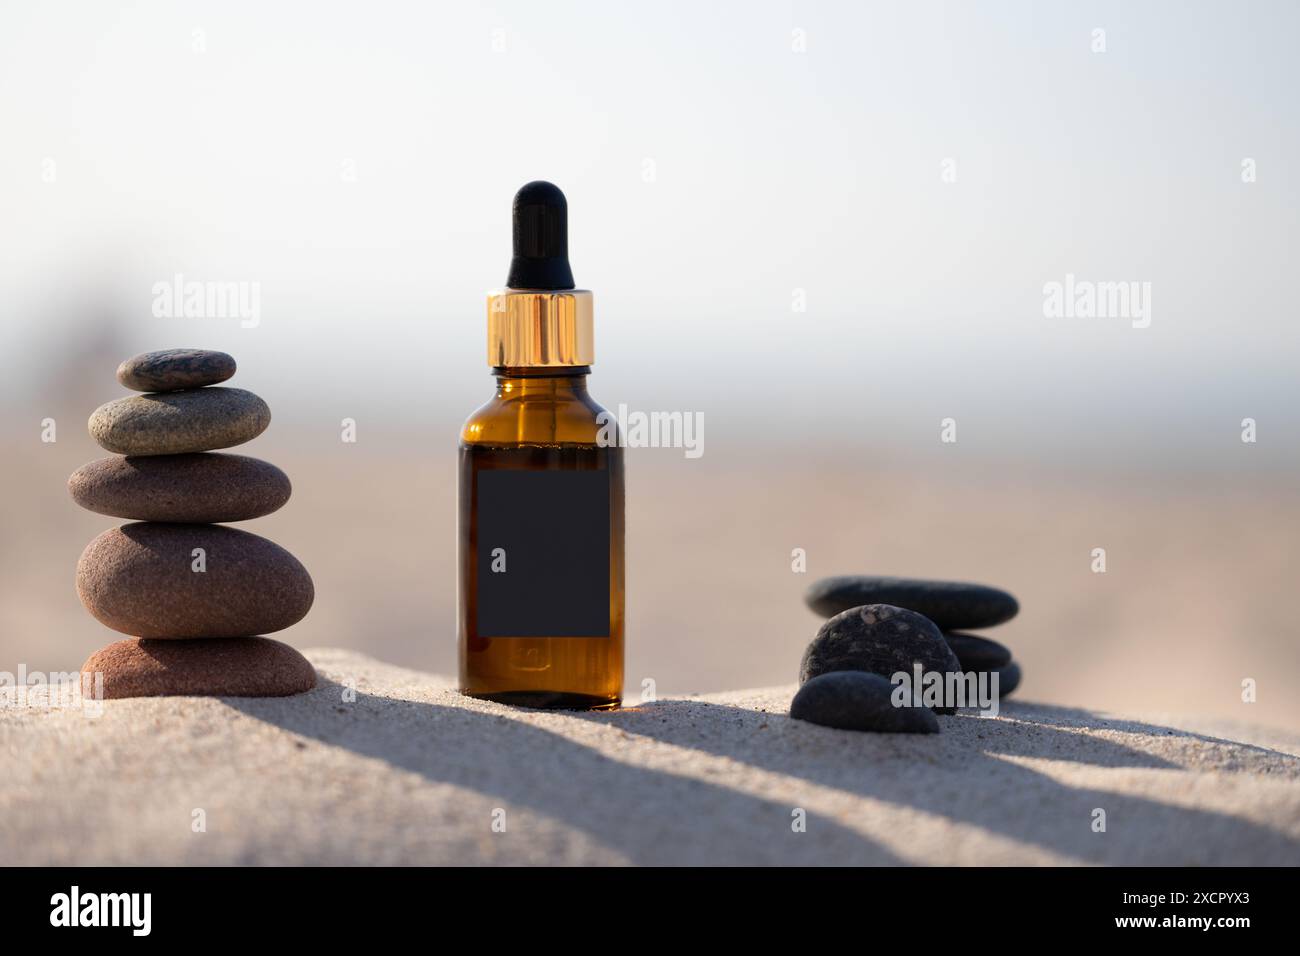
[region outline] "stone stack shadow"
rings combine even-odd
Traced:
[[[102,674],[105,698],[181,695],[234,696],[284,696],[312,689],[317,679],[311,664],[289,645],[261,636],[294,625],[307,614],[315,596],[310,574],[292,554],[265,538],[224,525],[268,515],[284,505],[292,493],[289,479],[278,467],[257,458],[213,452],[252,440],[269,426],[271,412],[262,399],[246,390],[217,386],[235,374],[235,360],[223,352],[175,349],[142,354],[122,363],[116,374],[121,384],[140,393],[103,404],[89,419],[90,435],[112,455],[81,467],[68,480],[73,500],[90,511],[133,521],[103,533],[88,544],[77,565],[76,588],[83,605],[101,623],[130,637],[96,651],[83,665],[82,674]]]

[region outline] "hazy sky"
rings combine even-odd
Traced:
[[[14,411],[56,400],[61,351],[105,338],[125,353],[184,344],[223,348],[237,355],[246,387],[274,384],[277,417],[291,421],[326,415],[450,427],[491,393],[484,357],[484,292],[506,277],[511,194],[527,179],[550,178],[567,192],[576,280],[596,292],[598,361],[592,390],[605,404],[706,412],[712,440],[809,434],[826,443],[935,445],[941,417],[957,418],[962,440],[1030,453],[1205,459],[1238,454],[1241,418],[1259,420],[1259,459],[1283,465],[1300,462],[1295,276],[1300,224],[1299,12],[1296,3],[458,3],[5,3],[0,11],[0,271],[5,402]],[[153,285],[180,273],[190,280],[258,283],[261,321],[153,316]],[[1044,317],[1044,284],[1081,281],[1150,283],[1149,328],[1128,317]],[[104,399],[117,394],[107,367]]]

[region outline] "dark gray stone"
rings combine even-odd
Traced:
[[[946,673],[960,671],[960,664],[936,626],[923,615],[890,605],[873,604],[850,609],[827,620],[804,652],[799,677],[801,684],[823,674],[839,671],[866,671],[887,678],[899,671],[913,673],[914,664],[919,663],[924,671]],[[953,713],[955,708],[935,708],[940,713]]]
[[[921,706],[894,706],[892,699],[893,687],[888,679],[878,675],[859,671],[836,671],[809,679],[798,691],[791,704],[790,714],[792,718],[834,728],[850,730],[901,733],[937,733],[940,728],[935,714],[928,708]]]
[[[958,632],[944,633],[945,639],[955,654],[963,671],[983,671],[1001,668],[1010,663],[1012,658],[1011,651],[1003,645],[983,637]]]
[[[1021,682],[1022,672],[1019,664],[1014,661],[998,671],[999,677],[999,697],[1006,697],[1016,690]]]
[[[887,604],[912,610],[929,618],[943,631],[990,627],[1012,619],[1019,609],[1016,599],[1005,591],[979,584],[874,576],[841,576],[818,580],[811,585],[804,598],[808,606],[817,613],[829,617],[854,607],[871,604]]]
[[[124,387],[143,392],[160,392],[201,387],[220,383],[232,377],[237,368],[233,357],[224,352],[198,349],[168,349],[143,353],[123,361],[117,370],[117,379]]]

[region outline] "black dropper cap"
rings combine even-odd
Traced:
[[[567,238],[567,202],[561,190],[550,182],[534,181],[522,186],[513,199],[513,256],[506,286],[513,289],[565,290],[574,288],[574,280],[568,259]]]

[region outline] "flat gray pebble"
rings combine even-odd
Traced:
[[[107,451],[127,455],[157,455],[193,453],[235,446],[256,438],[270,423],[271,415],[266,403],[254,393],[238,388],[206,387],[190,390],[128,396],[103,404],[91,415],[88,425],[91,436]]]
[[[117,379],[125,387],[142,392],[160,392],[194,388],[217,384],[231,378],[236,370],[235,359],[227,353],[210,350],[179,348],[142,353],[124,361],[117,369]]]

